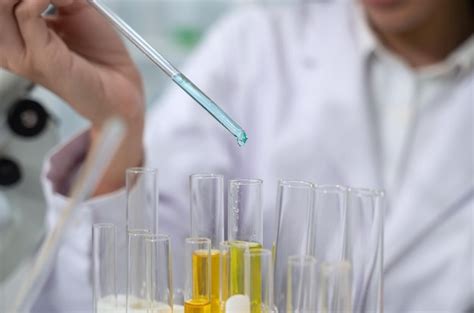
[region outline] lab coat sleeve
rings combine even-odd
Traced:
[[[160,185],[159,232],[170,235],[172,239],[174,283],[178,294],[183,285],[183,249],[185,237],[189,235],[190,227],[189,210],[188,175],[198,172],[209,172],[222,173],[228,177],[245,175],[245,171],[239,156],[239,149],[234,138],[187,95],[176,86],[170,86],[169,90],[148,114],[145,132],[146,166],[158,168]],[[86,201],[79,210],[72,227],[64,237],[55,266],[45,288],[36,305],[34,312],[57,312],[74,311],[87,312],[92,307],[91,268],[91,227],[93,223],[108,222],[116,224],[119,229],[125,229],[125,193],[123,189],[116,192]],[[235,109],[235,96],[238,92],[241,69],[235,63],[241,26],[249,21],[248,13],[238,13],[216,25],[184,67],[183,72],[235,119],[245,128],[244,114]],[[43,178],[45,191],[50,207],[47,223],[51,228],[67,200],[66,196],[72,176],[78,171],[89,145],[87,132],[83,132],[53,153],[46,165]],[[125,236],[117,236],[119,254],[126,251]],[[239,174],[232,169],[239,169]]]

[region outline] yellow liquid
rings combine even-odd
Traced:
[[[211,303],[206,299],[192,299],[194,300],[189,300],[184,303],[184,313],[211,313]]]
[[[193,258],[193,298],[198,299],[207,296],[207,291],[209,287],[205,281],[203,281],[207,265],[207,252],[201,251],[194,251]],[[220,302],[219,298],[220,284],[220,252],[217,250],[211,250],[211,254],[210,283],[210,293],[211,313],[220,313]]]
[[[253,242],[242,242],[236,241],[236,246],[232,248],[232,241],[230,244],[230,258],[223,257],[223,282],[222,291],[223,299],[225,300],[234,295],[245,294],[244,275],[245,262],[244,256],[245,250],[241,248],[243,244],[248,244],[250,250],[257,250],[262,248],[261,244]],[[262,301],[261,296],[262,291],[261,270],[261,263],[259,258],[253,257],[251,260],[251,266],[252,270],[251,274],[251,293],[250,297],[251,305],[251,313],[261,313],[261,305]],[[230,270],[224,270],[229,267],[228,261],[230,261]]]

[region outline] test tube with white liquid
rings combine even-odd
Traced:
[[[112,313],[116,312],[118,308],[117,301],[116,272],[116,228],[114,224],[102,223],[100,224],[94,224],[92,228],[93,270],[93,307],[94,313]]]
[[[145,238],[145,254],[146,276],[146,296],[148,304],[147,307],[147,313],[172,313],[173,303],[172,265],[170,243],[170,238],[165,235],[157,234],[159,235],[150,235]]]

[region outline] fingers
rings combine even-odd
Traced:
[[[14,9],[17,4],[19,0],[0,0],[0,67],[4,67],[8,69],[8,56],[17,54],[23,50],[23,42],[14,13]]]
[[[37,51],[48,44],[50,33],[46,23],[41,14],[48,8],[50,1],[48,0],[21,0],[15,8],[15,15],[17,19],[19,29],[25,45],[26,52],[31,51]]]
[[[73,10],[81,6],[87,5],[87,2],[82,0],[0,0],[0,66],[8,69],[19,74],[28,74],[26,68],[34,63],[34,58],[41,54],[44,48],[50,44],[51,40],[56,34],[49,29],[48,25],[45,19],[42,15],[51,2],[61,10],[68,9]]]

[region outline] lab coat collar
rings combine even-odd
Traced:
[[[437,76],[448,75],[452,73],[459,75],[463,75],[468,73],[474,69],[474,35],[471,35],[464,43],[455,50],[443,61],[437,64],[432,65],[425,68],[420,68],[418,75],[425,77],[432,77]]]
[[[357,1],[351,1],[349,6],[351,11],[351,23],[353,26],[354,37],[358,51],[364,58],[367,58],[376,52],[377,48],[382,47],[374,32],[371,28],[368,22],[366,14],[361,4]]]
[[[373,55],[388,55],[389,58],[400,59],[384,46],[370,26],[368,20],[366,13],[359,1],[350,1],[348,7],[350,11],[351,23],[353,26],[354,37],[358,52],[366,60]],[[421,68],[416,71],[419,76],[424,77],[429,77],[440,76],[452,73],[459,74],[463,74],[468,72],[474,68],[474,35],[472,35],[442,61],[436,64]]]

